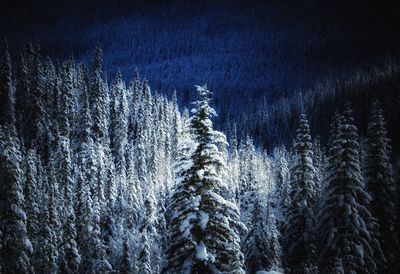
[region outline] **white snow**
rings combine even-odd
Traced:
[[[181,222],[180,227],[180,232],[183,233],[183,236],[186,237],[190,234],[190,231],[193,226],[192,226],[190,222],[191,220],[196,218],[196,215],[193,213],[189,215]]]
[[[205,170],[201,169],[197,171],[196,170],[197,175],[201,181],[202,180],[204,179],[204,171]]]
[[[197,249],[196,258],[200,260],[205,261],[207,258],[207,249],[204,243],[203,242],[199,242],[201,243],[197,245]]]
[[[256,274],[284,274],[282,272],[274,271],[257,271]]]
[[[209,215],[203,211],[198,212],[200,213],[200,226],[203,231],[206,227],[209,220]]]

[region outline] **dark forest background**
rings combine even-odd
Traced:
[[[367,107],[378,96],[382,101],[388,113],[389,131],[397,153],[398,127],[398,93],[397,72],[400,38],[397,27],[399,22],[394,3],[389,1],[191,1],[118,1],[102,1],[3,1],[0,11],[0,32],[2,37],[6,37],[14,54],[28,41],[40,41],[42,53],[62,61],[72,56],[78,61],[90,61],[94,46],[101,46],[105,54],[105,71],[112,76],[119,69],[126,79],[138,69],[143,78],[148,79],[153,89],[169,96],[176,90],[181,108],[194,99],[193,83],[206,83],[214,91],[215,103],[219,116],[216,126],[229,132],[235,123],[243,135],[251,133],[257,142],[270,149],[280,143],[289,144],[294,135],[293,126],[302,107],[311,113],[313,133],[326,132],[330,119],[322,120],[345,101],[352,100],[362,123],[366,123]],[[326,136],[320,136],[324,142]]]

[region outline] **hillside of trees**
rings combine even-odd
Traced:
[[[103,70],[102,51],[97,47],[92,64],[78,63],[71,59],[61,63],[42,57],[38,45],[30,44],[12,62],[7,43],[3,43],[0,62],[0,273],[255,273],[262,270],[289,273],[396,273],[400,272],[399,259],[399,163],[393,159],[391,143],[398,141],[398,133],[389,131],[390,123],[395,123],[397,101],[388,95],[382,96],[382,101],[365,105],[365,117],[353,111],[365,102],[357,93],[344,96],[332,110],[323,106],[340,95],[320,97],[329,93],[329,89],[320,88],[325,92],[304,94],[304,100],[283,101],[274,111],[290,111],[283,121],[277,116],[266,115],[264,130],[284,134],[296,131],[290,146],[275,139],[273,148],[267,151],[256,145],[250,132],[232,124],[227,140],[224,133],[214,129],[213,120],[215,116],[211,89],[205,85],[193,86],[198,96],[189,109],[178,107],[177,96],[167,97],[151,90],[149,83],[136,72],[127,83],[120,72],[110,79]],[[375,77],[378,86],[386,82],[389,91],[396,88],[398,70],[394,65]],[[374,93],[374,86],[362,87],[363,79],[338,83],[339,87],[355,84],[354,89],[367,89]],[[350,105],[351,97],[361,100]],[[393,104],[393,109],[386,108],[386,104]]]
[[[100,45],[106,56],[103,66],[105,74],[111,79],[119,69],[124,80],[129,82],[137,69],[147,79],[154,90],[171,98],[175,89],[179,106],[186,106],[197,97],[193,83],[206,83],[213,92],[214,106],[219,114],[214,123],[218,129],[228,132],[234,122],[239,128],[254,135],[255,142],[270,150],[281,141],[290,144],[294,136],[293,124],[297,121],[298,107],[291,109],[293,116],[279,118],[291,121],[290,132],[280,132],[264,130],[266,124],[272,125],[267,117],[270,108],[279,108],[280,100],[291,100],[301,90],[304,96],[308,89],[331,82],[329,89],[337,89],[336,79],[343,81],[354,81],[360,73],[364,78],[371,76],[373,81],[379,76],[373,70],[386,71],[385,65],[398,65],[400,50],[400,37],[398,33],[399,18],[394,1],[359,0],[347,1],[290,0],[286,1],[266,0],[211,0],[196,1],[176,0],[171,1],[155,0],[116,0],[111,2],[104,0],[88,0],[75,3],[65,0],[55,2],[50,0],[30,1],[5,0],[0,3],[0,37],[8,37],[12,55],[17,56],[19,47],[29,40],[40,42],[43,53],[61,61],[68,59],[71,55],[79,62],[91,62],[93,48]],[[365,125],[368,112],[353,100],[353,106],[357,114],[363,116],[359,121]],[[320,131],[313,127],[322,122],[311,116],[314,135]],[[388,123],[391,135],[398,127],[392,123]],[[354,92],[353,86],[346,86],[346,93]],[[330,121],[325,121],[322,133],[326,131]],[[382,101],[384,109],[394,108]],[[379,84],[379,90],[372,90],[371,94],[382,92]],[[368,106],[377,98],[370,98]],[[313,103],[306,108],[315,108]],[[341,99],[341,95],[331,100]],[[335,103],[328,108],[337,107]],[[363,90],[358,93],[363,97]],[[325,141],[327,136],[320,136]],[[245,124],[242,117],[246,117]]]

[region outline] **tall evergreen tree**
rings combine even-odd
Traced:
[[[344,116],[337,115],[332,127],[329,152],[327,185],[322,198],[322,206],[319,218],[319,260],[320,270],[327,273],[376,273],[377,269],[374,259],[380,257],[379,246],[376,242],[372,228],[373,219],[368,209],[370,198],[365,188],[360,168],[358,136],[351,109],[347,106]]]
[[[275,163],[275,185],[273,190],[274,194],[271,198],[272,207],[275,209],[275,215],[279,232],[283,235],[286,229],[286,223],[288,219],[288,213],[290,206],[290,187],[289,172],[288,153],[284,147],[279,148],[275,149],[274,153]]]
[[[102,52],[100,48],[96,48],[95,54],[94,65],[94,70],[92,78],[90,93],[89,99],[92,112],[93,125],[92,128],[93,135],[95,142],[104,142],[104,138],[108,135],[107,110],[107,93],[105,85],[103,78],[102,63]]]
[[[39,194],[39,179],[40,181],[37,165],[39,161],[38,157],[35,150],[30,149],[25,157],[26,163],[25,162],[26,168],[25,181],[24,186],[25,206],[27,217],[27,227],[28,235],[32,243],[34,252],[32,258],[32,263],[35,264],[40,260],[40,254],[38,251],[41,244],[39,241],[41,229],[40,224],[40,212],[39,203],[38,201],[42,198]]]
[[[150,254],[150,248],[148,239],[147,234],[147,232],[143,232],[141,238],[141,244],[137,259],[137,265],[138,273],[148,274],[152,274],[153,272],[151,267]]]
[[[46,199],[46,204],[44,208],[44,224],[42,225],[41,236],[40,256],[40,260],[38,264],[35,269],[37,272],[44,273],[54,274],[58,273],[59,268],[58,261],[58,239],[56,234],[58,230],[59,226],[58,218],[57,213],[55,206],[54,195],[54,186],[48,185],[46,191],[47,198]]]
[[[89,251],[91,263],[90,273],[96,274],[97,273],[109,273],[113,270],[107,259],[107,256],[104,244],[102,243],[100,225],[100,211],[99,204],[96,197],[94,200],[92,220],[93,226],[91,233],[91,250]]]
[[[40,154],[46,150],[45,141],[47,138],[48,125],[46,124],[47,118],[47,113],[45,99],[45,77],[40,52],[39,54],[40,49],[38,44],[34,50],[32,64],[31,73],[31,88],[32,108],[29,114],[30,114],[31,124],[27,126],[32,127],[32,142],[28,143],[32,147],[34,146]]]
[[[368,190],[372,197],[370,206],[372,215],[378,219],[379,227],[379,236],[382,249],[388,262],[388,272],[396,272],[400,271],[400,266],[397,262],[396,256],[399,256],[398,243],[395,227],[397,217],[395,200],[396,200],[392,169],[390,161],[391,148],[386,127],[386,123],[382,111],[377,102],[373,106],[371,119],[368,128],[368,138],[367,159],[365,168],[366,170],[366,181]]]
[[[21,154],[17,137],[9,129],[3,130],[0,126],[0,176],[1,180],[0,189],[0,228],[2,236],[2,248],[0,251],[2,264],[1,268],[4,273],[33,273],[33,267],[30,258],[33,251],[32,245],[28,237],[27,226],[27,220],[24,208],[23,183],[23,172],[21,168]]]
[[[15,126],[15,92],[13,83],[12,78],[12,74],[11,61],[7,41],[4,41],[1,48],[0,65],[0,126],[3,126],[3,128],[7,125],[13,127]]]
[[[278,241],[279,234],[276,229],[275,219],[271,210],[267,208],[265,200],[261,198],[262,192],[259,186],[257,187],[254,192],[253,209],[250,216],[251,222],[251,228],[245,237],[242,250],[245,256],[246,267],[247,273],[255,273],[262,270],[273,270],[277,271],[281,270],[280,261],[280,245]]]
[[[131,252],[129,246],[128,238],[126,237],[125,237],[123,245],[123,251],[121,263],[119,267],[119,273],[124,274],[131,274],[135,273],[134,270],[135,270],[132,264]]]
[[[285,257],[287,266],[290,273],[307,273],[308,269],[312,266],[315,253],[314,232],[314,217],[313,208],[315,204],[315,171],[312,159],[313,153],[310,132],[308,122],[304,113],[300,117],[300,122],[295,141],[296,156],[294,165],[290,171],[290,179],[291,191],[290,193],[291,203],[288,214],[288,218],[285,236]]]
[[[192,111],[193,115],[190,120],[191,129],[193,133],[194,145],[189,161],[184,161],[180,167],[176,184],[170,203],[170,209],[173,213],[170,225],[170,244],[167,251],[167,263],[164,269],[165,273],[216,273],[220,272],[243,273],[243,257],[239,249],[239,239],[235,227],[239,218],[238,208],[232,203],[223,198],[218,194],[225,188],[221,175],[226,166],[217,145],[226,145],[225,136],[221,133],[213,130],[210,118],[215,115],[215,111],[209,106],[210,93],[205,86],[197,86],[199,101],[195,102],[195,107]]]

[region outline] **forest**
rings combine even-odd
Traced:
[[[400,190],[398,117],[399,95],[399,70],[395,61],[387,63],[383,69],[359,73],[355,77],[326,83],[306,93],[299,92],[289,99],[282,99],[253,116],[243,116],[241,123],[231,123],[221,131],[215,129],[213,121],[221,114],[214,111],[213,89],[205,83],[192,83],[194,102],[186,105],[179,104],[176,92],[169,96],[152,90],[148,81],[137,69],[129,80],[118,71],[111,77],[104,71],[102,50],[97,47],[91,62],[78,62],[71,58],[61,62],[42,55],[39,44],[29,43],[11,60],[8,44],[4,40],[0,53],[0,273],[132,273],[136,274],[171,273],[324,273],[340,274],[399,273]],[[378,95],[370,96],[375,90],[382,91]]]

